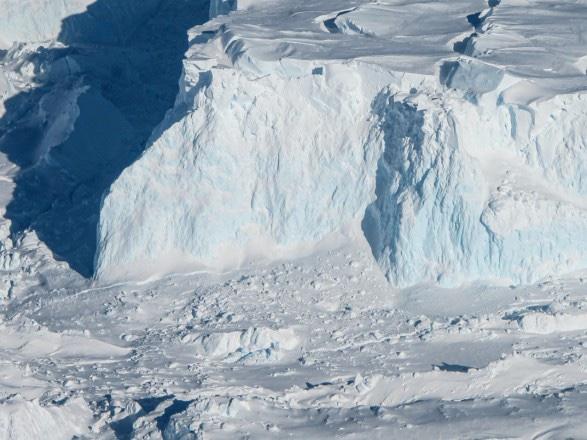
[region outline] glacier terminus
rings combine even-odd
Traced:
[[[0,0],[0,439],[316,439],[463,438],[578,439],[587,437],[587,260],[587,0]]]

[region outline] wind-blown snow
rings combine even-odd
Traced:
[[[330,234],[361,227],[389,281],[398,287],[433,281],[449,286],[486,278],[522,284],[587,266],[587,178],[584,119],[587,78],[577,67],[581,44],[547,14],[548,3],[540,3],[532,13],[539,15],[551,38],[541,38],[527,27],[530,6],[466,2],[406,4],[392,1],[374,5],[348,1],[327,12],[328,2],[307,2],[294,6],[279,1],[258,5],[247,13],[218,17],[203,27],[195,28],[176,106],[153,136],[152,145],[144,155],[121,175],[104,198],[99,224],[96,272],[100,278],[122,278],[199,267],[232,267],[259,256],[274,258],[314,246]],[[211,5],[222,14],[237,7],[221,2]],[[560,65],[553,66],[547,52],[560,53]],[[571,48],[563,58],[560,38]],[[559,14],[570,14],[572,8],[560,7]],[[516,60],[506,56],[510,49],[518,54]],[[534,47],[537,43],[545,55],[537,56]]]

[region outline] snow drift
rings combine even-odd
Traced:
[[[301,12],[308,34],[306,43],[277,37],[267,23],[265,33],[276,38],[264,40],[246,26],[247,15],[263,14],[263,9],[218,19],[195,30],[175,107],[152,136],[152,144],[138,161],[124,171],[102,200],[95,273],[102,278],[124,278],[198,267],[231,267],[258,256],[274,258],[314,246],[331,234],[361,226],[374,254],[392,284],[401,287],[424,282],[439,282],[447,286],[485,279],[524,283],[587,266],[587,179],[585,75],[567,62],[560,69],[570,75],[553,83],[557,73],[528,81],[525,66],[473,53],[484,45],[503,44],[482,21],[499,17],[495,7],[474,15],[475,2],[456,2],[449,5],[476,27],[470,37],[438,26],[440,21],[421,5],[422,20],[429,20],[435,36],[412,43],[411,52],[425,51],[427,55],[407,59],[391,34],[341,32],[331,36],[319,18],[335,15]],[[372,27],[373,10],[353,8],[352,22]],[[508,12],[523,24],[529,11],[515,5]],[[459,55],[459,38],[467,40],[469,56]],[[271,12],[286,14],[283,3],[277,1]],[[389,53],[373,58],[385,40]],[[300,22],[291,23],[292,32],[299,32]]]

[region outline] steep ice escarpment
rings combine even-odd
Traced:
[[[97,277],[116,278],[204,266],[227,267],[259,254],[273,258],[315,243],[335,232],[359,225],[391,283],[399,287],[436,281],[448,286],[487,278],[522,283],[587,266],[587,156],[585,127],[587,78],[580,68],[584,46],[561,23],[578,23],[571,2],[557,2],[558,20],[546,20],[549,1],[534,5],[458,1],[409,4],[392,1],[375,4],[357,1],[330,2],[309,0],[296,5],[283,1],[214,19],[208,24],[194,29],[176,106],[152,137],[152,144],[137,162],[125,170],[104,197],[100,217],[96,263]],[[539,16],[542,28],[540,34],[527,25]]]
[[[266,251],[279,252],[275,247],[294,247],[314,242],[347,223],[359,220],[372,192],[370,175],[376,166],[378,154],[377,145],[368,139],[370,99],[377,89],[393,79],[386,72],[371,72],[372,80],[364,83],[361,66],[353,65],[329,67],[310,67],[307,75],[295,79],[270,75],[253,81],[236,69],[216,69],[212,72],[187,72],[185,80],[195,83],[177,102],[177,109],[193,107],[197,109],[181,115],[163,132],[143,157],[126,170],[103,201],[99,233],[98,274],[112,275],[113,271],[135,269],[131,266],[140,261],[139,270],[172,270],[198,264],[232,266],[251,254],[268,256]],[[120,210],[118,197],[127,197],[128,209]],[[322,74],[310,73],[319,68]]]
[[[10,237],[16,239],[34,234],[48,249],[49,257],[63,262],[80,274],[91,278],[96,245],[96,229],[102,195],[121,171],[138,157],[154,129],[173,105],[178,92],[184,54],[188,48],[188,30],[208,19],[208,0],[98,0],[88,5],[84,11],[61,19],[57,39],[40,42],[24,41],[13,44],[6,52],[0,52],[0,173],[0,206],[5,207],[3,216],[9,223]],[[42,7],[53,8],[51,3],[37,2],[26,18],[36,23],[43,15]]]
[[[452,99],[447,95],[437,102],[421,96],[399,101],[394,96],[384,95],[378,109],[385,150],[379,161],[376,176],[375,201],[367,208],[363,229],[377,259],[391,281],[400,286],[415,284],[423,280],[440,282],[445,285],[490,278],[517,283],[527,283],[547,275],[570,271],[587,265],[585,233],[587,226],[585,147],[586,132],[582,122],[587,115],[586,95],[570,95],[525,108],[508,104],[495,105],[495,96],[484,98],[478,107],[455,95]]]

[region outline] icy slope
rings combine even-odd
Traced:
[[[206,25],[194,28],[176,107],[152,136],[152,144],[139,160],[123,172],[102,201],[95,272],[101,278],[122,278],[201,267],[230,267],[260,256],[275,258],[311,248],[332,234],[361,228],[389,281],[400,287],[429,281],[452,285],[483,279],[522,283],[587,266],[587,179],[585,129],[587,77],[581,64],[587,49],[581,39],[560,24],[564,22],[582,30],[582,5],[572,2],[432,2],[307,1],[301,2],[262,2],[249,9],[216,18]],[[547,14],[556,5],[556,20]],[[540,31],[531,26],[538,19]]]

